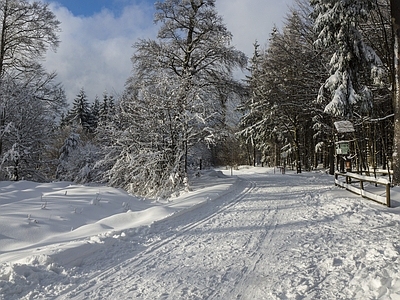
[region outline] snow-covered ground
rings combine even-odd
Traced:
[[[208,171],[194,179],[191,192],[184,193],[168,202],[154,201],[135,198],[120,190],[102,186],[84,186],[67,183],[40,184],[29,182],[0,182],[0,299],[329,299],[400,299],[400,195],[397,188],[392,190],[392,208],[363,199],[333,185],[333,177],[320,172],[297,174],[280,174],[269,168],[243,168],[230,174],[230,170],[218,172]]]

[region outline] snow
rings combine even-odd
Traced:
[[[350,133],[355,132],[355,130],[353,125],[350,121],[346,121],[346,120],[344,121],[338,121],[334,122],[334,126],[335,126],[337,132],[340,133]]]
[[[364,199],[334,185],[334,177],[321,172],[279,174],[270,168],[247,168],[235,169],[230,177],[231,170],[205,171],[193,179],[190,191],[168,201],[155,201],[133,197],[121,190],[103,186],[86,186],[63,182],[41,184],[30,182],[0,182],[0,299],[330,299],[400,299],[400,243],[397,238],[400,227],[400,189],[392,188],[392,209]]]

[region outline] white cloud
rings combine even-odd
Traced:
[[[289,7],[293,6],[294,0],[217,0],[216,3],[217,9],[219,13],[223,18],[224,22],[227,26],[228,30],[233,34],[233,45],[238,49],[244,52],[246,55],[251,56],[254,50],[253,45],[256,40],[263,46],[267,44],[274,25],[281,29],[283,20],[289,11]]]
[[[140,38],[155,38],[158,28],[153,22],[154,8],[151,4],[147,4],[143,2],[139,5],[130,5],[125,7],[121,14],[115,16],[112,12],[105,10],[90,17],[76,17],[64,7],[51,3],[51,7],[61,24],[62,31],[60,35],[61,43],[56,53],[49,52],[45,64],[48,71],[57,71],[59,80],[64,85],[69,103],[73,100],[81,88],[85,90],[91,102],[97,94],[100,98],[104,92],[120,94],[123,90],[125,83],[131,72],[131,63],[130,59],[133,53],[132,45]],[[283,19],[294,0],[217,0],[217,9],[228,29],[233,35],[233,46],[251,56],[253,51],[253,43],[257,40],[262,45],[266,44],[274,25],[281,27]]]
[[[51,7],[61,24],[62,31],[60,35],[61,44],[56,53],[50,51],[47,55],[45,63],[47,70],[58,72],[58,79],[64,85],[69,103],[73,100],[81,88],[85,90],[91,102],[97,94],[100,98],[105,90],[110,94],[122,92],[126,81],[131,71],[131,63],[130,59],[133,53],[132,45],[140,38],[154,38],[157,30],[153,23],[153,8],[133,5],[125,7],[124,11],[117,18],[112,12],[105,10],[91,17],[76,17],[64,7],[53,5]]]

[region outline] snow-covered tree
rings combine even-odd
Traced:
[[[241,121],[242,135],[246,137],[248,142],[253,143],[264,153],[270,152],[270,156],[263,159],[276,164],[280,161],[281,148],[287,145],[293,159],[297,166],[297,171],[301,172],[303,163],[309,168],[312,163],[305,158],[310,156],[310,147],[313,143],[311,118],[316,114],[316,107],[311,100],[318,93],[314,82],[319,82],[319,78],[323,69],[322,59],[318,52],[313,48],[312,39],[313,34],[307,16],[302,16],[295,10],[287,19],[282,34],[276,29],[272,32],[268,49],[262,52],[257,49],[253,58],[253,63],[250,69],[251,73],[248,81],[250,92],[249,97],[242,107],[245,113]]]
[[[100,108],[101,110],[100,102],[99,98],[96,96],[93,102],[90,106],[90,127],[93,132],[97,127],[99,123],[100,119]]]
[[[224,106],[230,94],[239,90],[240,84],[233,79],[232,71],[237,67],[245,67],[246,56],[230,45],[231,36],[215,9],[215,0],[167,0],[156,4],[157,13],[155,17],[156,23],[161,24],[157,40],[141,40],[135,44],[136,51],[133,57],[133,76],[128,80],[126,92],[121,102],[121,133],[116,137],[114,145],[120,147],[119,156],[109,175],[113,184],[123,186],[134,192],[154,195],[164,188],[171,193],[185,180],[191,148],[200,143],[213,140],[218,134],[217,127],[224,122],[225,115]]]
[[[4,115],[5,127],[2,136],[3,148],[3,152],[0,156],[1,161],[0,172],[0,178],[6,178],[16,180],[23,178],[33,180],[45,180],[51,176],[51,167],[53,163],[48,155],[48,148],[55,128],[56,120],[58,116],[57,110],[54,106],[58,103],[60,109],[65,101],[65,95],[59,91],[59,86],[51,81],[41,80],[45,85],[38,89],[37,80],[31,82],[27,81],[21,81],[13,78],[7,81],[3,80],[2,87],[0,94],[4,109],[8,113]],[[53,95],[54,98],[44,101],[43,94]],[[53,88],[54,93],[50,92]]]
[[[10,78],[17,78],[21,76],[26,77],[29,73],[41,80],[45,77],[37,77],[38,59],[42,58],[49,47],[55,49],[59,43],[59,39],[57,35],[60,23],[56,18],[49,8],[49,5],[41,2],[35,2],[24,0],[0,0],[0,89],[8,89],[3,85],[8,85]],[[7,123],[6,119],[11,114],[5,109],[9,104],[5,103],[6,99],[0,97],[0,156],[4,150],[2,137]],[[36,87],[40,90],[40,84]]]
[[[98,145],[83,132],[77,133],[70,127],[64,128],[63,133],[66,137],[58,151],[59,156],[58,159],[58,164],[55,176],[58,180],[72,181],[78,183],[84,183],[97,181],[98,173],[101,170],[95,170],[95,165],[102,157],[101,147]]]
[[[37,1],[17,0],[0,0],[0,25],[1,29],[0,60],[0,76],[12,69],[17,69],[21,71],[29,67],[32,62],[42,57],[49,47],[56,48],[59,43],[59,39],[58,35],[60,22],[56,18],[56,17],[49,8],[49,4]]]
[[[379,159],[382,167],[388,167],[387,161],[391,156],[393,118],[392,120],[393,108],[392,103],[393,61],[392,54],[393,50],[392,37],[392,32],[388,0],[365,0],[361,1],[313,1],[315,10],[316,27],[319,37],[316,41],[316,45],[323,51],[330,48],[333,54],[329,66],[330,76],[321,87],[318,99],[325,107],[325,111],[332,117],[331,123],[340,119],[351,119],[357,128],[354,137],[357,144],[357,165],[360,170],[371,167],[376,168]]]
[[[180,131],[175,94],[174,87],[167,76],[162,80],[159,75],[155,80],[154,85],[149,85],[145,91],[143,87],[141,93],[145,94],[139,99],[131,94],[126,94],[121,100],[121,110],[118,117],[118,121],[121,129],[107,148],[105,161],[115,161],[110,171],[106,173],[110,184],[122,187],[133,193],[163,197],[168,197],[184,179],[179,177],[179,168],[184,152],[177,149],[177,142]]]
[[[92,122],[90,107],[86,94],[83,88],[82,88],[79,93],[74,100],[72,105],[73,105],[66,118],[68,123],[74,127],[79,127],[83,129],[87,132],[92,131],[91,120]]]
[[[239,107],[239,111],[242,111],[243,114],[239,123],[240,129],[245,129],[242,133],[242,139],[247,149],[252,148],[250,158],[247,163],[250,164],[255,164],[256,157],[255,156],[256,150],[262,148],[262,138],[258,139],[260,137],[252,127],[252,125],[258,122],[262,117],[263,112],[258,109],[255,104],[262,101],[262,96],[259,90],[259,81],[263,72],[262,68],[263,54],[257,41],[253,45],[254,49],[253,55],[249,62],[251,66],[247,67],[250,75],[246,75],[246,82],[248,86],[248,95]],[[222,153],[223,156],[228,155],[226,160],[229,161],[229,153]],[[228,143],[228,147],[230,148],[232,143]],[[229,162],[224,164],[230,164]]]
[[[105,92],[103,95],[103,99],[101,103],[100,102],[99,117],[99,123],[103,124],[107,124],[109,122],[113,120],[115,113],[115,108],[114,97]]]
[[[58,167],[56,173],[56,179],[63,180],[73,181],[81,183],[98,180],[98,173],[104,170],[93,171],[97,162],[101,159],[102,153],[100,144],[107,145],[107,141],[110,137],[110,133],[104,133],[104,128],[106,124],[102,122],[101,117],[102,106],[97,96],[90,105],[83,87],[77,96],[74,100],[72,108],[62,122],[60,133],[60,138],[64,136],[64,142],[59,141],[55,144],[59,149]]]
[[[367,114],[371,110],[373,94],[365,81],[361,80],[368,71],[373,80],[380,80],[382,73],[382,62],[373,49],[365,43],[360,30],[360,23],[367,19],[376,2],[372,0],[309,0],[314,9],[313,15],[315,19],[315,29],[319,34],[315,43],[317,47],[321,48],[334,47],[335,51],[331,58],[330,65],[330,76],[322,86],[319,93],[318,100],[323,103],[327,103],[325,108],[325,112],[334,116],[348,119],[353,117],[354,110],[357,106],[359,114]]]
[[[56,178],[59,179],[65,179],[69,175],[65,175],[72,152],[76,150],[77,149],[79,144],[80,138],[79,134],[72,132],[71,133],[65,140],[62,146],[59,151],[59,163],[56,174]]]
[[[49,8],[48,4],[24,0],[0,0],[0,156],[1,162],[0,177],[18,180],[22,178],[34,180],[45,180],[51,172],[49,170],[52,163],[47,156],[47,150],[55,125],[55,120],[59,114],[65,107],[65,95],[61,86],[55,83],[55,73],[47,73],[40,64],[40,60],[49,48],[55,49],[59,43],[58,35],[60,22],[56,18]]]

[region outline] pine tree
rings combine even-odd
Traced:
[[[257,46],[252,62],[251,74],[248,80],[250,93],[249,98],[242,107],[245,113],[241,121],[242,130],[240,133],[253,143],[264,153],[270,153],[270,157],[266,159],[275,164],[280,164],[281,150],[285,145],[286,152],[292,154],[288,157],[295,162],[299,174],[304,164],[308,170],[312,165],[308,158],[313,151],[312,118],[316,113],[316,105],[310,101],[318,93],[314,83],[318,81],[323,67],[320,63],[321,59],[318,52],[313,48],[312,41],[313,33],[307,17],[302,16],[296,11],[287,18],[282,34],[275,28],[271,35],[268,49],[260,53]]]
[[[114,98],[111,94],[110,96],[105,92],[103,95],[103,99],[101,103],[100,102],[99,117],[99,122],[102,124],[106,124],[111,121],[112,121],[114,117],[116,112],[114,100]]]
[[[98,97],[96,95],[94,102],[91,104],[90,109],[90,115],[91,119],[90,123],[91,131],[94,131],[97,127],[99,122],[100,116],[100,102]]]
[[[83,129],[84,131],[89,132],[91,131],[91,121],[90,106],[85,92],[83,88],[82,88],[79,93],[74,100],[72,109],[68,113],[66,118],[69,124],[70,124],[74,127],[78,127]]]
[[[318,100],[323,103],[326,103],[325,99],[330,98],[325,108],[325,112],[334,116],[349,119],[353,117],[354,109],[358,107],[358,113],[363,114],[368,114],[371,109],[373,96],[371,90],[361,79],[367,70],[375,79],[381,75],[382,62],[371,47],[366,45],[359,29],[360,23],[368,18],[369,12],[373,9],[376,2],[371,0],[311,0],[310,2],[314,9],[313,15],[315,20],[315,29],[319,34],[315,43],[317,47],[321,48],[334,46],[336,50],[330,61],[330,76],[322,86],[319,93]]]
[[[239,126],[242,129],[241,134],[245,139],[245,143],[253,148],[253,153],[255,153],[255,149],[264,147],[263,143],[264,139],[259,135],[254,127],[262,118],[263,113],[257,105],[262,99],[262,92],[259,90],[262,71],[262,65],[263,53],[260,52],[260,46],[257,41],[253,44],[254,48],[253,56],[250,61],[250,66],[248,69],[250,75],[246,76],[246,82],[248,86],[249,95],[245,99],[245,101],[238,107],[243,113]],[[253,164],[255,164],[255,155],[252,156]]]

